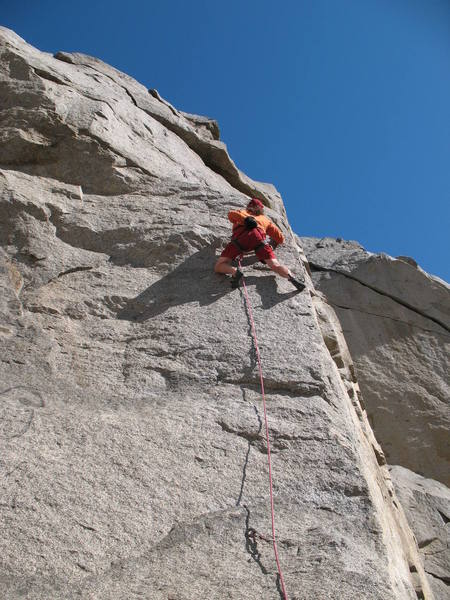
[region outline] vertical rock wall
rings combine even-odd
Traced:
[[[202,597],[269,600],[281,598],[271,544],[266,450],[254,350],[242,294],[211,271],[216,255],[229,234],[227,210],[245,205],[247,194],[256,194],[266,202],[268,214],[288,237],[278,256],[299,274],[304,268],[279,195],[272,186],[251,182],[231,161],[212,121],[181,113],[117,70],[85,55],[59,53],[54,56],[37,51],[8,30],[0,29],[0,162],[1,316],[0,465],[1,479],[0,591],[3,597],[34,600],[47,598],[191,600]],[[414,542],[360,402],[354,371],[337,318],[306,276],[310,290],[300,294],[261,265],[252,263],[244,266],[258,332],[266,382],[275,485],[275,507],[280,556],[290,600],[349,598],[373,600],[431,598]]]
[[[450,542],[448,522],[450,514],[449,466],[449,395],[448,376],[450,329],[450,289],[445,282],[427,274],[411,258],[371,254],[357,243],[331,239],[302,238],[316,287],[324,293],[328,302],[335,308],[350,348],[369,417],[389,463],[393,464],[391,474],[397,491],[419,545],[423,563],[437,598],[450,598]]]
[[[313,271],[315,284],[335,307],[347,339],[373,427],[390,463],[402,465],[426,477],[431,477],[449,486],[450,454],[448,439],[450,427],[448,364],[450,355],[450,287],[443,281],[430,276],[418,267],[411,258],[401,257],[394,259],[388,256],[368,253],[357,243],[327,239],[301,238]]]
[[[436,598],[443,600],[450,600],[450,491],[445,485],[430,479],[424,478],[400,466],[393,466],[390,470],[398,497],[401,501],[418,543],[424,568]]]

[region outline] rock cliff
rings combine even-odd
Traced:
[[[450,288],[445,282],[424,272],[411,258],[369,253],[358,243],[332,239],[301,238],[316,288],[321,290],[336,311],[345,334],[363,396],[369,420],[389,462],[396,466],[390,470],[398,494],[418,541],[425,569],[429,574],[437,598],[450,598],[450,528],[450,493],[448,489],[450,469],[449,431],[450,425],[448,368],[450,343]]]
[[[450,596],[450,490],[442,484],[433,480],[422,477],[401,466],[394,466],[390,470],[398,497],[401,501],[418,543],[423,564],[436,598],[448,600]]]
[[[301,248],[288,223],[281,198],[273,186],[250,181],[231,161],[214,121],[181,112],[132,79],[100,61],[81,54],[42,54],[6,28],[0,28],[0,195],[1,266],[0,513],[0,596],[13,600],[146,598],[151,600],[236,599],[275,600],[281,597],[271,543],[266,446],[254,348],[242,294],[211,269],[229,233],[227,210],[245,205],[249,194],[262,198],[268,215],[284,231],[287,241],[276,253],[295,272],[304,275],[309,289],[301,294],[259,264],[247,261],[245,273],[258,333],[266,384],[273,465],[276,523],[280,558],[290,600],[352,598],[378,600],[433,599],[414,537],[394,489],[387,464],[367,418],[350,354],[334,309],[308,276]]]
[[[450,426],[448,369],[450,344],[450,287],[444,281],[428,275],[411,259],[404,257],[396,258],[367,252],[357,243],[331,239],[300,238],[307,255],[315,283],[334,307],[344,330],[366,405],[370,421],[390,463],[404,466],[423,476],[438,480],[449,486],[450,481],[450,448],[448,442]]]

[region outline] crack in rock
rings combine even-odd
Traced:
[[[332,301],[327,297],[327,302],[332,305],[343,310],[351,310],[365,314],[391,320],[400,323],[419,329],[423,331],[429,332],[447,337],[449,337],[447,333],[441,332],[434,329],[430,329],[420,326],[413,322],[404,320],[387,315],[363,310],[359,308],[355,307],[342,305]]]
[[[308,262],[312,271],[327,272],[333,272],[348,278],[357,282],[361,285],[370,289],[376,293],[389,298],[398,304],[435,323],[450,333],[450,327],[435,317],[429,315],[423,311],[398,297],[363,281],[351,274],[336,268],[326,267],[313,262]]]

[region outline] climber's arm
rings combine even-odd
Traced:
[[[283,244],[285,240],[284,236],[278,227],[277,227],[272,223],[270,223],[266,229],[266,233],[275,241],[277,245],[282,244]]]

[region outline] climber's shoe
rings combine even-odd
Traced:
[[[297,280],[291,275],[290,275],[288,279],[297,289],[300,292],[304,290],[306,286],[301,282]]]
[[[236,289],[238,288],[240,284],[240,280],[242,279],[243,275],[243,273],[238,269],[236,269],[236,273],[234,275],[231,280],[231,285],[232,289]]]

